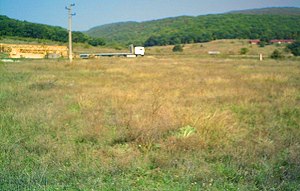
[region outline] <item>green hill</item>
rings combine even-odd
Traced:
[[[46,24],[38,24],[25,21],[21,21],[13,19],[10,18],[6,16],[0,15],[0,36],[19,37],[24,37],[36,39],[42,39],[61,42],[67,42],[68,40],[68,31],[65,29],[61,27],[45,25]],[[73,42],[90,43],[88,44],[95,45],[103,45],[104,43],[105,42],[101,39],[97,38],[92,38],[85,34],[81,32],[75,32],[77,31],[73,32]]]
[[[273,8],[268,8],[254,9],[244,10],[236,11],[232,11],[228,13],[235,14],[249,14],[262,15],[266,14],[271,15],[296,15],[300,16],[300,8],[294,7],[271,7]]]
[[[294,39],[300,37],[300,16],[294,13],[296,12],[300,12],[300,8],[269,8],[271,9],[256,10],[257,14],[254,14],[254,11],[250,14],[236,12],[236,13],[199,16],[195,17],[189,16],[183,16],[144,22],[129,22],[109,24],[92,28],[85,33],[91,36],[103,38],[110,44],[116,43],[123,44],[128,44],[132,43],[138,45],[152,46],[157,45],[166,45],[182,43],[204,42],[217,39],[273,39]],[[288,14],[288,10],[291,10],[291,14]],[[264,12],[266,14],[258,14]]]

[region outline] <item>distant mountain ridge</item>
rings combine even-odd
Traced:
[[[294,38],[292,39],[299,38],[300,34],[300,8],[272,8],[258,9],[239,11],[232,11],[228,13],[211,15],[195,16],[182,16],[143,22],[127,22],[108,24],[92,28],[84,33],[96,37],[104,38],[108,44],[118,43],[123,45],[132,43],[138,45],[152,46],[155,45],[164,45],[182,43],[204,42],[216,39],[220,39],[237,38],[246,39],[263,38],[267,39],[278,38]]]
[[[240,10],[227,12],[230,14],[243,14],[266,15],[266,14],[271,15],[300,15],[300,8],[294,7],[272,7],[268,8],[260,8],[256,9]]]

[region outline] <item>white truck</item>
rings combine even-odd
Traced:
[[[80,54],[80,58],[85,59],[91,58],[93,57],[97,58],[98,57],[110,57],[114,56],[121,57],[121,56],[126,57],[131,57],[144,56],[145,54],[145,48],[140,46],[136,47],[133,47],[133,45],[130,45],[129,48],[130,48],[130,52],[128,53],[100,53],[90,54],[86,53],[84,54]]]

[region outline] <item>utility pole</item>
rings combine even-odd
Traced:
[[[68,30],[69,34],[69,59],[71,63],[73,61],[72,48],[72,17],[76,15],[75,12],[73,15],[72,11],[72,7],[76,5],[74,4],[75,3],[71,4],[67,7],[64,8],[67,10],[68,10],[68,28],[69,32]]]

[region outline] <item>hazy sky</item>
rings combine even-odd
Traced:
[[[257,8],[268,7],[276,7],[280,6],[289,7],[300,7],[300,0],[0,0],[0,14],[16,19],[39,23],[61,26],[67,29],[67,11],[65,10],[65,6],[71,3],[75,3],[74,11],[77,15],[73,18],[73,30],[87,30],[92,27],[104,24],[123,21],[143,21],[176,16],[187,15],[194,16],[206,14],[227,12],[233,10],[237,10]]]

